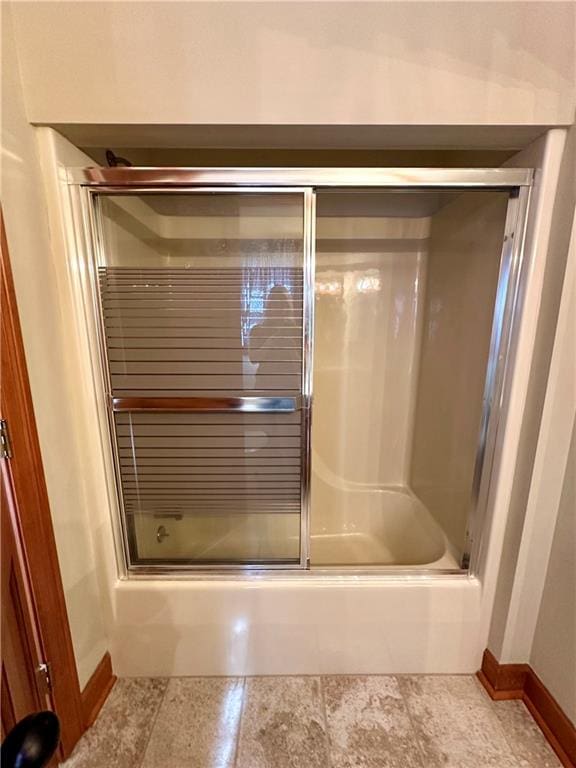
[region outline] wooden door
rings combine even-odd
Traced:
[[[0,512],[1,522],[1,635],[2,639],[1,654],[1,709],[2,739],[12,729],[17,722],[27,715],[47,708],[49,703],[39,689],[36,670],[42,662],[37,624],[30,598],[30,589],[26,571],[14,526],[16,520],[13,491],[5,459],[2,459]]]
[[[67,759],[85,729],[81,695],[57,554],[52,519],[38,438],[2,213],[0,208],[0,418],[7,421],[11,444],[11,457],[1,458],[2,472],[2,726],[6,728],[32,709],[52,709],[59,717],[61,729],[60,759]],[[49,664],[49,681],[35,671],[41,662]]]

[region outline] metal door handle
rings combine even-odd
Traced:
[[[164,540],[164,539],[169,537],[170,533],[167,531],[165,526],[164,525],[160,525],[157,530],[156,535],[157,542],[161,544]]]

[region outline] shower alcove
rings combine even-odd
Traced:
[[[510,340],[515,318],[531,171],[519,169],[88,169],[70,172],[72,194],[87,243],[90,305],[98,332],[98,352],[118,498],[117,545],[126,572],[137,574],[220,571],[463,573],[473,565],[481,540]]]

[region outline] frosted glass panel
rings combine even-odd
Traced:
[[[160,396],[240,392],[251,390],[297,394],[300,389],[302,370],[302,323],[303,291],[301,271],[295,268],[254,267],[248,266],[243,269],[213,268],[207,270],[167,269],[100,268],[101,291],[112,388],[115,393],[127,396],[151,395]],[[216,339],[217,348],[210,349]]]
[[[234,546],[237,560],[299,559],[299,532],[302,425],[301,411],[282,414],[194,413],[115,413],[115,420],[125,513],[137,532],[136,541],[139,558],[191,556],[183,541],[173,541],[181,536],[189,539],[197,534],[200,538],[189,543],[197,558],[210,562],[216,558],[215,552],[231,551]],[[288,524],[291,535],[288,539],[281,533],[287,530],[285,517],[291,518]],[[157,535],[160,525],[165,526],[168,536]]]
[[[300,408],[303,370],[304,290],[303,267],[303,195],[297,194],[198,193],[102,196],[99,201],[103,254],[98,270],[103,331],[106,350],[120,486],[130,558],[133,564],[159,563],[224,564],[296,563],[300,562],[301,469],[303,462],[304,422]],[[244,405],[259,399],[254,413],[238,412],[238,404]],[[275,412],[281,401],[283,412]]]

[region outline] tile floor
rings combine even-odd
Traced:
[[[492,702],[474,676],[356,676],[216,678],[125,678],[118,680],[96,723],[84,736],[64,768],[504,768],[557,768],[561,765],[521,701]]]

